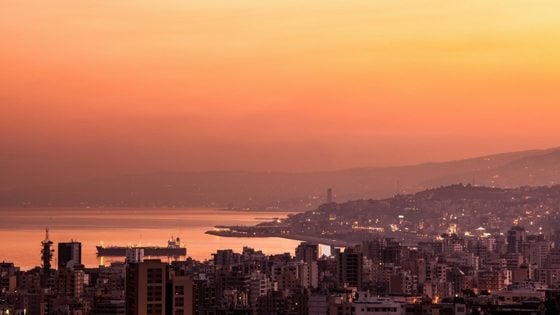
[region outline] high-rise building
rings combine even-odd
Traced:
[[[76,265],[81,265],[81,242],[70,241],[72,242],[64,242],[58,243],[58,269],[65,268],[71,268]]]
[[[525,228],[520,226],[513,226],[507,233],[507,253],[522,253],[523,244],[526,241],[527,235]]]
[[[56,275],[55,284],[55,290],[58,296],[74,297],[78,298],[82,296],[84,289],[84,278],[85,280],[84,265],[75,265],[71,268],[63,267],[59,269]]]
[[[363,254],[359,251],[352,248],[346,248],[344,252],[338,254],[337,259],[338,278],[341,285],[351,287],[361,288],[362,284],[363,260]]]
[[[317,260],[319,255],[319,247],[317,244],[313,244],[305,242],[302,242],[296,249],[295,254],[296,252],[296,260],[301,261],[308,263],[312,262]]]
[[[385,247],[383,250],[382,255],[382,259],[384,263],[392,263],[399,266],[400,262],[402,253],[402,247],[399,241],[389,238],[385,240]]]
[[[304,288],[318,288],[318,276],[319,278],[318,269],[318,265],[317,261],[312,261],[308,263],[306,262],[302,262],[298,263],[297,268],[298,273],[299,285]]]
[[[383,261],[383,251],[386,246],[386,239],[382,238],[375,238],[362,242],[362,251],[365,257],[372,260],[376,263],[379,263]]]
[[[273,284],[270,278],[265,274],[258,272],[254,272],[251,276],[250,290],[249,295],[249,303],[256,313],[257,301],[259,297],[264,296],[273,289]]]
[[[217,293],[215,280],[212,276],[206,277],[206,275],[200,276],[199,274],[198,278],[193,279],[194,285],[194,314],[208,314],[214,311],[214,307],[217,301]]]
[[[285,265],[281,265],[273,266],[272,273],[272,280],[277,286],[278,290],[282,291],[287,290],[291,290],[297,288],[299,284],[297,269],[297,265],[293,264],[287,264]]]
[[[161,314],[165,313],[166,293],[166,283],[167,265],[158,259],[146,260],[142,262],[129,264],[126,270],[125,292],[126,308],[126,314],[131,315],[138,315]]]
[[[192,277],[188,276],[180,276],[172,275],[167,290],[168,294],[167,309],[166,314],[181,315],[192,315],[194,311],[194,302],[193,281]]]
[[[16,289],[16,281],[17,275],[19,268],[12,263],[4,262],[0,262],[0,294],[9,293],[13,293]]]
[[[226,249],[224,250],[217,250],[216,254],[212,254],[214,257],[214,263],[215,265],[225,269],[229,269],[230,267],[239,263],[240,255],[233,252],[234,251],[230,249]]]

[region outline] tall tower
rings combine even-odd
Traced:
[[[58,242],[58,269],[65,268],[70,268],[81,264],[81,242],[72,241],[70,242]]]
[[[48,227],[45,231],[45,239],[41,242],[42,248],[41,252],[42,256],[42,260],[43,272],[41,282],[42,287],[46,287],[48,279],[50,275],[51,266],[51,262],[53,255],[54,250],[52,248],[53,242],[49,238],[49,231]]]
[[[333,197],[332,188],[328,188],[327,193],[327,203],[332,203],[333,201]]]

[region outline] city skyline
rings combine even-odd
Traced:
[[[118,0],[1,0],[0,9],[0,315],[560,315],[560,105],[560,2],[551,0],[423,0]]]

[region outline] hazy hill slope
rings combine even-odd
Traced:
[[[396,167],[376,168],[364,168],[325,172],[299,173],[213,172],[173,172],[135,175],[102,179],[65,185],[46,187],[33,187],[0,193],[0,206],[156,206],[206,206],[223,207],[277,208],[312,209],[324,201],[327,188],[332,187],[337,201],[366,198],[381,198],[394,195],[399,187],[399,193],[410,193],[439,186],[457,183],[473,183],[490,186],[513,187],[528,185],[540,186],[560,183],[560,148],[509,153],[463,160]]]
[[[547,151],[540,154],[520,157],[499,166],[462,173],[452,174],[442,177],[432,179],[424,184],[427,186],[431,186],[452,184],[460,182],[470,182],[474,179],[476,184],[485,186],[506,188],[524,186],[531,186],[554,185],[560,184],[560,150]]]

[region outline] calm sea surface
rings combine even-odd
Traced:
[[[106,258],[102,262],[96,255],[96,246],[102,242],[105,246],[114,245],[153,245],[166,246],[168,241],[172,236],[181,238],[181,242],[187,247],[188,256],[198,260],[210,259],[212,253],[219,249],[229,248],[239,251],[246,245],[270,254],[288,252],[293,253],[298,241],[276,238],[226,238],[204,234],[216,225],[250,225],[262,222],[263,218],[286,217],[288,212],[248,212],[207,209],[13,209],[0,209],[0,261],[10,261],[25,269],[40,265],[40,243],[44,239],[46,226],[50,228],[50,239],[55,243],[67,241],[74,240],[82,242],[82,262],[87,266],[94,266],[121,258]],[[56,267],[56,251],[54,261]]]

